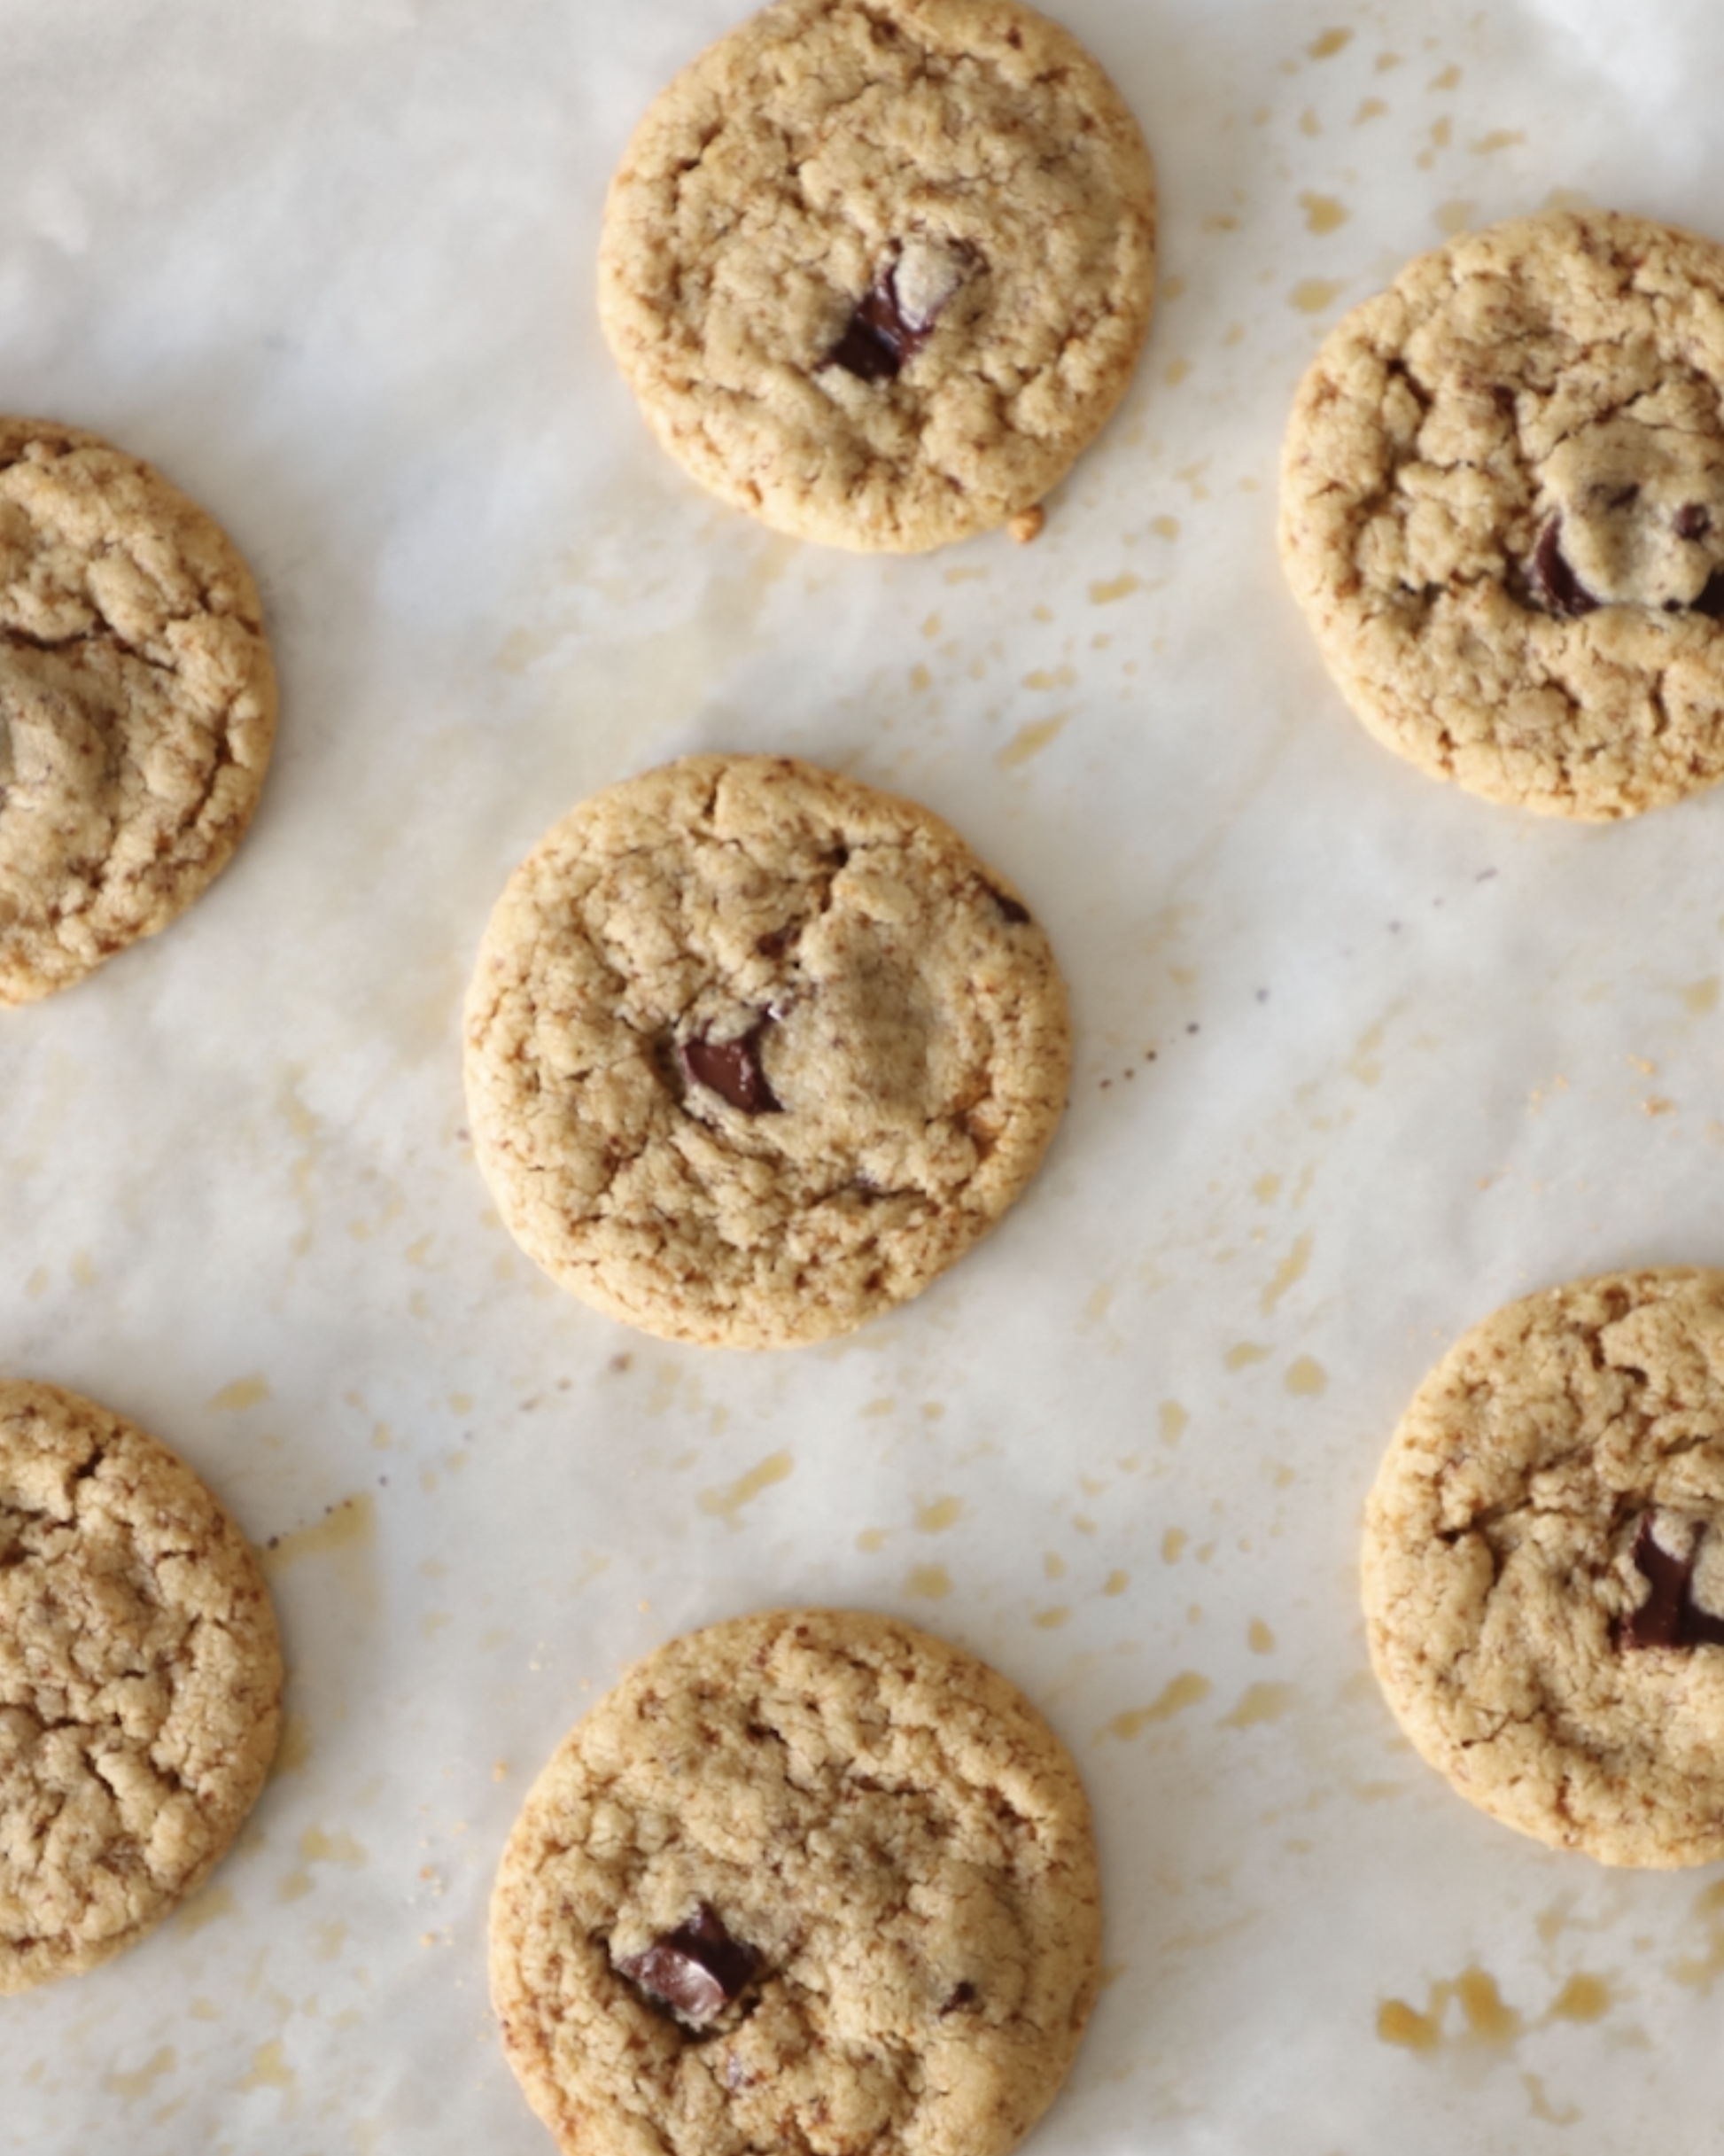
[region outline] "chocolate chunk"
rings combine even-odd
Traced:
[[[763,1017],[747,1035],[722,1043],[699,1037],[680,1045],[679,1055],[686,1078],[718,1093],[730,1106],[748,1114],[782,1112],[782,1106],[769,1086],[759,1058],[759,1045],[771,1021]]]
[[[1561,516],[1552,515],[1541,532],[1528,569],[1534,592],[1551,613],[1563,617],[1578,617],[1596,610],[1601,603],[1583,587],[1560,549]]]
[[[1642,1521],[1632,1555],[1635,1565],[1650,1584],[1648,1599],[1622,1621],[1618,1643],[1625,1648],[1690,1647],[1704,1644],[1724,1644],[1724,1620],[1699,1606],[1692,1598],[1693,1556],[1674,1557],[1657,1540],[1650,1514]]]
[[[1724,619],[1724,572],[1714,570],[1709,577],[1705,588],[1686,611],[1697,613],[1715,620]]]
[[[1704,538],[1711,529],[1711,516],[1704,505],[1689,502],[1676,511],[1673,519],[1673,529],[1677,538],[1692,542]]]
[[[1032,917],[1029,910],[1018,900],[990,884],[985,886],[996,902],[1001,914],[1008,922],[1015,925],[1029,923]]]
[[[907,243],[897,259],[877,276],[873,287],[858,301],[843,334],[823,363],[839,365],[858,378],[870,383],[894,378],[927,342],[942,312],[970,274],[976,261],[973,251],[959,244],[917,239]]]
[[[702,2027],[716,2019],[742,1992],[759,1965],[760,1957],[753,1949],[732,1937],[711,1906],[702,1903],[687,1922],[641,1952],[617,1962],[617,1971],[692,2026]]]
[[[978,1996],[975,1987],[967,1981],[961,1981],[938,2011],[942,2018],[952,2012],[961,2011],[975,2004]]]

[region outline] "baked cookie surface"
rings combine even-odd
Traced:
[[[155,1439],[92,1402],[43,1383],[0,1381],[0,1996],[89,1968],[132,1945],[197,1887],[226,1849],[261,1787],[278,1735],[283,1672],[273,1613],[255,1560],[239,1530],[200,1479]]]
[[[1366,1510],[1363,1591],[1371,1657],[1388,1702],[1420,1755],[1488,1814],[1556,1848],[1579,1849],[1607,1864],[1659,1867],[1708,1863],[1724,1856],[1724,1272],[1673,1268],[1608,1275],[1559,1287],[1505,1307],[1464,1336],[1423,1382],[1387,1451]]]
[[[1013,891],[928,810],[804,763],[782,758],[696,756],[648,772],[583,802],[548,833],[511,879],[487,926],[468,997],[466,1089],[477,1157],[505,1223],[523,1248],[561,1284],[617,1318],[664,1336],[748,1348],[793,1344],[841,1333],[919,1292],[994,1225],[1037,1167],[1065,1102],[1071,1049],[1065,993],[1045,937]]]
[[[537,1780],[506,1848],[492,1903],[491,1983],[507,2053],[530,2101],[565,2152],[730,2156],[766,2150],[998,2156],[1039,2118],[1068,2071],[1099,1981],[1099,1894],[1087,1804],[1075,1767],[1043,1719],[1004,1678],[961,1651],[889,1618],[819,1609],[767,1612],[674,1639],[639,1665],[579,1723]]]
[[[600,266],[600,315],[612,350],[661,445],[703,486],[784,533],[843,547],[917,551],[991,528],[1034,509],[1099,429],[1121,397],[1148,327],[1154,279],[1155,199],[1152,167],[1137,124],[1098,64],[1065,32],[1014,0],[778,0],[722,38],[659,94],[630,143],[607,204]]]
[[[1466,236],[1409,264],[1388,290],[1347,314],[1324,342],[1296,396],[1284,452],[1280,537],[1285,571],[1337,683],[1371,733],[1426,770],[1498,802],[1593,821],[1628,816],[1717,782],[1724,767],[1724,247],[1635,216],[1589,210],[1542,214]]]
[[[21,1003],[69,986],[123,946],[161,928],[186,908],[226,863],[252,816],[272,744],[277,699],[253,580],[215,523],[148,465],[86,432],[50,423],[0,417],[0,1004]]]

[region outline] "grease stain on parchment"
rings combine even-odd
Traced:
[[[765,1459],[734,1482],[702,1491],[697,1501],[702,1514],[724,1519],[728,1527],[741,1529],[742,1509],[766,1489],[791,1477],[796,1464],[790,1452],[781,1451]]]

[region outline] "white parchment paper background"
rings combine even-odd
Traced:
[[[0,1366],[92,1391],[175,1444],[265,1543],[292,1668],[289,1745],[248,1832],[201,1898],[139,1950],[87,1978],[0,2005],[0,2147],[309,2156],[547,2148],[501,2060],[484,1996],[483,1911],[495,1856],[532,1771],[620,1664],[679,1629],[763,1602],[818,1599],[899,1611],[986,1654],[1044,1705],[1083,1767],[1105,1847],[1110,1981],[1071,2084],[1033,2146],[1091,2152],[1606,2151],[1711,2144],[1724,1905],[1718,1875],[1620,1876],[1541,1851],[1460,1804],[1399,1743],[1366,1672],[1354,1579],[1360,1500],[1406,1395],[1453,1335],[1506,1297],[1590,1268],[1724,1257],[1724,793],[1615,830],[1528,821],[1433,785],[1371,744],[1330,690],[1274,560],[1275,462],[1293,382],[1326,325],[1448,231],[1564,198],[1611,203],[1724,233],[1717,108],[1724,15],[1697,0],[1517,0],[1472,14],[1400,0],[1060,0],[1143,120],[1163,182],[1165,293],[1135,386],[1028,549],[996,538],[914,561],[859,559],[783,542],[700,498],[653,449],[601,346],[591,276],[605,179],[643,105],[734,12],[728,0],[0,0],[0,405],[89,424],[155,460],[229,525],[265,584],[285,689],[278,759],[254,832],[230,873],[183,922],[57,1001],[0,1016]],[[1073,1106],[1041,1180],[997,1236],[920,1301],[842,1345],[761,1358],[677,1350],[625,1334],[541,1283],[492,1218],[462,1132],[458,1004],[481,922],[511,864],[576,797],[667,756],[705,746],[793,750],[928,801],[1027,891],[1069,971],[1079,1039]]]

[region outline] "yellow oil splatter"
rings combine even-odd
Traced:
[[[1240,1342],[1226,1350],[1223,1358],[1224,1366],[1229,1371],[1236,1372],[1267,1359],[1271,1352],[1267,1346],[1247,1342]]]
[[[1174,1526],[1164,1532],[1161,1546],[1161,1553],[1164,1562],[1170,1564],[1177,1561],[1189,1539],[1186,1530]]]
[[[361,1867],[368,1862],[368,1851],[349,1833],[340,1830],[331,1833],[315,1826],[304,1830],[299,1841],[300,1852],[308,1863],[335,1863],[352,1868]]]
[[[248,1409],[271,1397],[271,1389],[266,1379],[260,1374],[235,1381],[220,1390],[206,1403],[211,1408],[237,1411]]]
[[[1378,56],[1375,65],[1376,71],[1379,73],[1386,72],[1403,64],[1402,57],[1392,51],[1386,51]]]
[[[1307,1356],[1297,1358],[1288,1368],[1283,1380],[1288,1393],[1300,1397],[1318,1397],[1326,1389],[1327,1375],[1324,1366],[1313,1358]]]
[[[1419,2013],[1399,1999],[1388,1999],[1379,2006],[1377,2020],[1377,2033],[1380,2042],[1417,2051],[1434,2051],[1441,2038],[1439,2027],[1433,2018]]]
[[[917,1507],[913,1523],[919,1531],[930,1534],[944,1531],[956,1524],[963,1516],[964,1507],[962,1500],[955,1496],[946,1494]]]
[[[255,2053],[251,2071],[235,2085],[242,2093],[269,2087],[287,2091],[294,2087],[298,2076],[285,2062],[283,2046],[280,2040],[271,2040],[260,2046]]]
[[[1072,1613],[1068,1606],[1057,1606],[1034,1613],[1032,1616],[1032,1623],[1039,1629],[1057,1629],[1068,1622]]]
[[[1043,1567],[1044,1576],[1052,1581],[1065,1577],[1068,1569],[1067,1561],[1060,1553],[1050,1551],[1044,1553]]]
[[[791,1477],[796,1465],[788,1451],[780,1451],[760,1462],[732,1483],[701,1491],[696,1503],[704,1514],[723,1518],[728,1526],[740,1529],[742,1510],[765,1490]]]
[[[934,1600],[944,1599],[951,1593],[953,1587],[951,1577],[944,1567],[936,1565],[913,1567],[905,1580],[905,1592],[912,1597]]]
[[[1524,131],[1518,130],[1498,129],[1491,132],[1473,142],[1471,146],[1473,154],[1486,155],[1525,143],[1527,138]]]
[[[1322,125],[1320,118],[1314,107],[1308,107],[1301,113],[1298,124],[1301,133],[1313,139],[1322,133]]]
[[[433,1611],[421,1616],[419,1629],[422,1637],[429,1640],[454,1623],[454,1614],[447,1611]]]
[[[1090,603],[1098,605],[1110,603],[1124,598],[1141,588],[1141,580],[1129,571],[1110,580],[1092,582],[1089,589]]]
[[[1287,294],[1290,305],[1299,311],[1311,315],[1320,314],[1332,305],[1345,288],[1344,281],[1309,278],[1299,281]]]
[[[855,1539],[855,1547],[863,1553],[877,1553],[884,1547],[887,1540],[887,1530],[878,1528],[869,1528],[859,1531]]]
[[[1471,229],[1476,206],[1472,200],[1456,198],[1440,203],[1433,214],[1433,219],[1439,230],[1448,237],[1458,237]]]
[[[1348,27],[1327,28],[1306,49],[1313,59],[1320,60],[1331,57],[1343,50],[1352,40],[1355,35],[1353,28]]]
[[[1720,977],[1712,976],[1693,985],[1682,991],[1682,1000],[1690,1016],[1700,1016],[1707,1015],[1717,1008],[1720,1000]]]
[[[1169,362],[1163,370],[1163,382],[1169,386],[1177,386],[1189,376],[1192,370],[1191,362],[1183,357],[1177,357]]]
[[[74,1284],[81,1287],[92,1287],[97,1284],[99,1276],[88,1253],[81,1251],[74,1257],[70,1269]]]
[[[291,1712],[283,1717],[279,1742],[271,1770],[273,1775],[294,1773],[304,1769],[311,1755],[313,1747],[310,1724],[306,1716],[297,1712]]]
[[[1151,519],[1150,528],[1153,533],[1170,542],[1177,540],[1180,535],[1181,526],[1178,519],[1171,515],[1160,515]]]
[[[1724,1922],[1720,1921],[1724,1911],[1724,1880],[1707,1887],[1695,1900],[1693,1913],[1707,1929],[1706,1950],[1698,1957],[1684,1958],[1671,1965],[1670,1973],[1682,1985],[1710,1991],[1724,1970]]]
[[[1098,1736],[1111,1736],[1125,1742],[1136,1738],[1146,1727],[1167,1719],[1208,1697],[1213,1689],[1210,1680],[1198,1672],[1184,1672],[1171,1680],[1154,1701],[1145,1707],[1123,1713],[1106,1724]]]
[[[1609,1988],[1600,1978],[1583,1973],[1577,1973],[1569,1979],[1549,2011],[1550,2018],[1588,2023],[1604,2018],[1613,2001]]]
[[[1528,2096],[1529,2108],[1533,2116],[1542,2121],[1559,2127],[1566,2127],[1578,2121],[1583,2114],[1580,2107],[1574,2104],[1554,2105],[1547,2096],[1542,2077],[1530,2072],[1524,2072],[1520,2078]]]
[[[130,2103],[148,2095],[156,2082],[164,2074],[172,2071],[178,2062],[173,2047],[163,2046],[141,2067],[130,2073],[113,2071],[104,2076],[104,2087],[120,2097],[123,2101]]]
[[[1333,231],[1348,220],[1351,212],[1335,198],[1319,195],[1308,191],[1301,193],[1297,199],[1306,214],[1306,229],[1311,233],[1321,236]]]
[[[1207,232],[1223,232],[1239,230],[1240,219],[1230,211],[1208,214],[1201,221],[1201,229]]]
[[[925,639],[932,639],[941,633],[942,619],[938,611],[929,613],[921,625],[920,633]]]
[[[1248,1645],[1253,1652],[1261,1654],[1273,1652],[1276,1646],[1275,1635],[1270,1626],[1261,1619],[1254,1619],[1249,1626],[1247,1635]]]
[[[47,1268],[38,1265],[31,1273],[26,1284],[26,1293],[31,1300],[39,1299],[48,1288],[50,1277]]]
[[[1372,96],[1362,100],[1355,113],[1353,125],[1363,124],[1376,118],[1386,115],[1390,108],[1383,98]]]
[[[933,686],[933,676],[926,664],[919,662],[909,669],[909,677],[912,689],[918,693],[926,693]]]
[[[1075,670],[1068,665],[1063,665],[1056,668],[1033,670],[1022,678],[1022,686],[1032,690],[1043,691],[1074,686],[1076,679]]]
[[[274,1578],[304,1559],[329,1555],[352,1560],[376,1547],[377,1537],[376,1506],[369,1492],[359,1492],[331,1505],[322,1520],[273,1538],[258,1554],[266,1576]],[[349,1584],[370,1603],[376,1602],[377,1581],[353,1574],[351,1565]]]
[[[1505,2048],[1516,2042],[1523,2028],[1522,2015],[1503,2003],[1495,1979],[1474,1965],[1452,1980],[1440,1980],[1431,1985],[1426,2009],[1422,2014],[1401,1999],[1386,1999],[1378,2009],[1377,2026],[1379,2041],[1418,2051],[1433,2051],[1443,2039],[1445,2018],[1450,2003],[1458,2003],[1466,2025],[1466,2034],[1476,2043]]]
[[[1267,1173],[1256,1179],[1251,1187],[1253,1195],[1260,1204],[1268,1204],[1273,1203],[1282,1188],[1282,1178],[1277,1174]]]
[[[1448,90],[1458,86],[1462,79],[1462,71],[1458,66],[1450,64],[1437,74],[1428,86],[1430,90],[1436,91]]]
[[[1049,745],[1064,729],[1069,720],[1070,713],[1063,713],[1038,722],[1028,723],[1019,728],[1009,742],[996,755],[996,763],[1001,769],[1012,769],[1028,762]]]
[[[1243,1729],[1277,1720],[1292,1707],[1296,1695],[1295,1687],[1289,1684],[1259,1683],[1248,1687],[1231,1712],[1221,1719],[1220,1727]]]
[[[1114,1597],[1124,1593],[1130,1584],[1130,1574],[1117,1569],[1110,1573],[1104,1584],[1101,1591],[1106,1596]]]
[[[1271,1314],[1280,1300],[1304,1275],[1308,1268],[1314,1239],[1311,1234],[1307,1233],[1297,1239],[1260,1298],[1260,1307],[1265,1315]]]
[[[1160,1408],[1161,1436],[1164,1444],[1176,1444],[1191,1422],[1188,1411],[1177,1402],[1169,1400],[1162,1403]]]
[[[174,1927],[182,1934],[194,1934],[237,1911],[237,1903],[232,1892],[228,1887],[212,1887],[201,1892],[179,1911]]]

